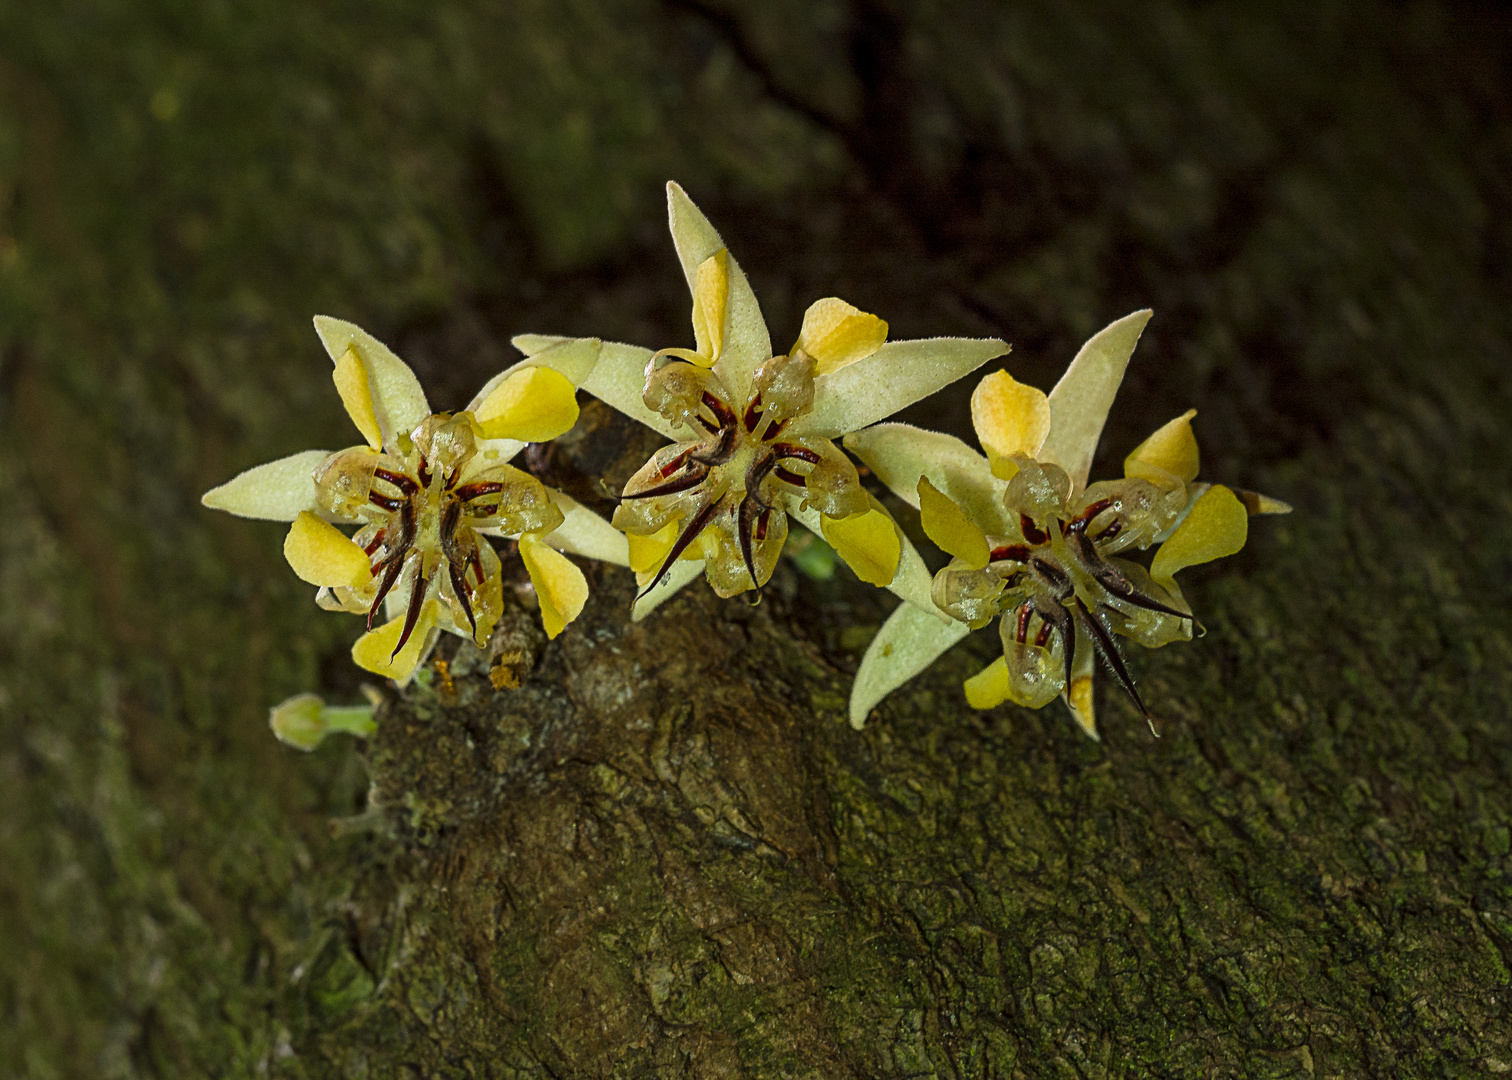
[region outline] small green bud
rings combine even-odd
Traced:
[[[343,731],[358,737],[366,737],[376,730],[373,705],[342,707],[327,707],[318,695],[306,693],[289,698],[271,710],[269,723],[276,737],[285,744],[306,751],[313,751],[331,731]]]

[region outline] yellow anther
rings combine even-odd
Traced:
[[[284,556],[297,575],[310,584],[333,587],[359,587],[367,583],[371,576],[368,556],[364,550],[333,526],[309,511],[301,511],[292,523],[284,543]]]
[[[1125,476],[1144,479],[1166,489],[1173,488],[1169,478],[1174,477],[1185,483],[1191,483],[1197,476],[1199,469],[1199,449],[1191,427],[1191,421],[1197,410],[1191,409],[1161,427],[1136,448],[1126,459],[1124,464]]]
[[[926,477],[921,477],[916,488],[920,502],[921,522],[926,535],[944,551],[963,560],[974,570],[984,569],[990,561],[990,547],[984,531],[973,522],[959,506],[936,488]]]
[[[485,438],[518,440],[525,442],[545,442],[562,435],[576,423],[579,413],[573,384],[567,377],[551,368],[532,365],[516,371],[491,392],[477,408],[474,415]]]
[[[880,587],[890,585],[896,576],[901,554],[901,543],[895,522],[873,500],[871,510],[837,519],[821,514],[821,528],[824,537],[861,580]]]
[[[372,398],[367,370],[354,346],[349,346],[336,362],[333,371],[333,380],[348,414],[369,445],[375,449],[381,449],[383,441]]]
[[[1226,487],[1215,485],[1199,498],[1184,521],[1157,551],[1150,568],[1151,578],[1161,585],[1170,585],[1175,573],[1186,567],[1203,563],[1238,552],[1247,540],[1248,512],[1243,503]]]
[[[520,553],[537,595],[543,625],[549,638],[555,638],[581,612],[589,593],[588,584],[580,569],[563,555],[532,535],[526,534],[519,539]]]
[[[971,400],[972,419],[979,441],[986,453],[994,475],[1002,479],[1011,478],[1018,468],[1010,459],[1015,456],[1034,458],[1038,455],[1050,431],[1051,415],[1047,396],[1036,388],[1017,382],[1004,370],[987,375],[974,390]]]
[[[798,340],[794,344],[792,353],[803,350],[816,359],[815,374],[822,375],[830,373],[876,352],[886,341],[889,325],[877,316],[869,314],[838,298],[828,297],[814,302],[806,311]]]

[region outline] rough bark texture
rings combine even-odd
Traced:
[[[1512,582],[1508,362],[1512,139],[1506,22],[1440,5],[1149,5],[643,2],[234,7],[93,1],[0,7],[0,1054],[3,1077],[753,1076],[758,1077],[1482,1076],[1512,1071]],[[197,494],[245,466],[306,447],[350,442],[308,315],[355,317],[413,360],[438,407],[455,407],[510,357],[508,334],[533,329],[686,345],[686,296],[660,222],[661,181],[676,176],[724,230],[782,343],[812,298],[838,294],[889,319],[896,335],[1002,333],[1016,377],[1047,387],[1084,335],[1136,306],[1158,311],[1103,440],[1107,468],[1154,426],[1195,404],[1206,475],[1293,501],[1294,516],[1256,522],[1245,554],[1190,577],[1206,638],[1132,658],[1163,738],[1114,694],[1102,699],[1104,742],[1081,739],[1061,709],[968,711],[958,686],[993,649],[980,634],[887,701],[858,735],[842,719],[850,672],[892,601],[841,574],[818,582],[786,563],[756,609],[693,588],[641,625],[628,624],[629,576],[599,567],[583,619],[550,644],[523,604],[503,631],[524,685],[496,693],[478,656],[454,653],[383,707],[377,736],[298,755],[267,735],[266,708],[298,690],[354,700],[353,621],[320,612],[278,557],[280,529],[201,512]],[[587,499],[627,475],[645,438],[591,408],[579,432],[534,464]],[[959,387],[916,418],[960,429],[969,387]]]

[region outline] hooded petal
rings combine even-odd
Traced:
[[[894,611],[873,640],[861,662],[851,692],[848,716],[852,727],[861,730],[872,708],[893,690],[924,670],[953,645],[970,633],[965,623],[940,618],[929,609],[905,601]]]
[[[1144,309],[1114,322],[1086,342],[1049,396],[1051,429],[1038,457],[1040,461],[1059,465],[1071,477],[1074,493],[1085,488],[1091,463],[1109,410],[1123,378],[1128,361],[1152,312]]]
[[[1009,346],[997,339],[934,338],[888,342],[866,356],[815,379],[815,404],[811,412],[793,422],[793,435],[833,438],[867,427],[930,395],[977,369],[989,360],[1009,353]]]
[[[597,514],[580,504],[564,493],[548,488],[549,495],[564,515],[563,523],[542,538],[550,546],[564,552],[624,566],[629,565],[629,556],[626,536]]]
[[[987,459],[956,437],[899,423],[879,424],[846,436],[843,444],[863,461],[887,487],[911,506],[920,507],[916,485],[922,476],[949,499],[962,507],[970,518],[990,533],[1000,535],[1011,532],[1002,502],[1003,484],[992,475]]]
[[[354,348],[366,369],[367,383],[374,412],[383,436],[384,445],[392,447],[398,435],[406,435],[431,413],[425,394],[412,370],[387,347],[355,324],[327,316],[315,316],[314,325],[333,363],[338,363],[349,348]]]
[[[679,559],[673,563],[654,588],[636,600],[632,606],[632,622],[639,622],[686,585],[704,574],[705,566],[703,559]]]
[[[727,258],[728,292],[722,349],[715,369],[735,396],[743,400],[748,393],[752,375],[756,368],[772,355],[769,335],[757,301],[743,272],[734,258]],[[667,187],[669,226],[690,290],[696,301],[700,265],[727,247],[718,233],[678,185],[670,182]]]
[[[316,490],[312,476],[315,469],[332,456],[331,452],[311,449],[245,471],[226,483],[202,495],[202,505],[248,518],[292,522],[302,511],[323,514],[316,500]]]

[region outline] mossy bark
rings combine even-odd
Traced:
[[[0,8],[0,942],[0,1076],[1477,1076],[1512,1071],[1512,645],[1507,364],[1512,146],[1506,23],[1441,5],[1154,5],[615,2],[319,8],[267,0],[231,9],[91,0],[63,16],[39,4]],[[1104,438],[1105,472],[1152,427],[1195,404],[1206,477],[1285,497],[1298,512],[1256,522],[1244,554],[1190,575],[1206,638],[1130,657],[1162,737],[1112,692],[1101,699],[1103,742],[1082,739],[1061,709],[968,711],[958,687],[993,651],[981,633],[887,700],[858,734],[843,722],[850,672],[892,601],[841,574],[818,582],[785,563],[759,608],[694,587],[642,624],[628,623],[629,576],[598,566],[584,617],[551,643],[522,604],[504,631],[523,685],[495,692],[482,658],[462,652],[388,699],[366,745],[335,737],[307,756],[273,742],[265,709],[300,690],[356,701],[352,621],[318,611],[278,557],[279,529],[202,512],[196,495],[252,463],[351,441],[308,315],[355,317],[413,361],[438,408],[456,407],[509,358],[508,334],[533,329],[686,345],[686,295],[658,218],[661,180],[682,180],[747,267],[780,344],[813,298],[834,293],[890,320],[897,337],[996,332],[1014,343],[1014,376],[1045,388],[1086,333],[1138,306],[1157,309]],[[625,476],[645,440],[592,407],[578,433],[531,464],[588,500]],[[963,429],[965,386],[913,419]]]

